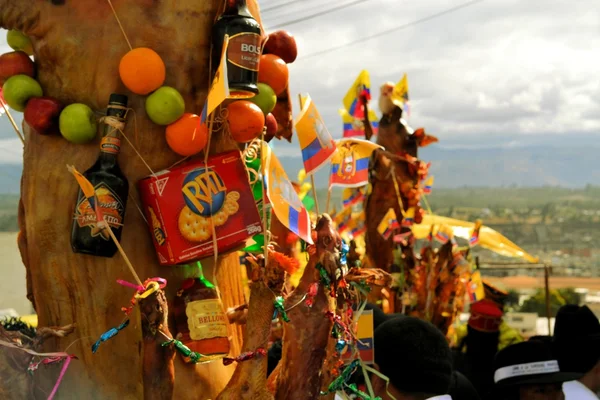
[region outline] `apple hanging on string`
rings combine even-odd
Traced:
[[[44,135],[55,134],[59,134],[59,117],[64,106],[57,100],[51,97],[32,97],[27,103],[24,113],[24,120],[30,127],[38,133]]]
[[[16,75],[25,75],[30,77],[34,77],[35,71],[35,67],[34,63],[26,53],[21,51],[15,51],[0,55],[0,86],[9,78]]]

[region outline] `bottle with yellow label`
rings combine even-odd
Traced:
[[[119,94],[111,94],[104,121],[104,133],[100,146],[100,154],[94,165],[83,174],[95,188],[97,205],[101,210],[105,220],[113,231],[116,238],[120,241],[124,221],[129,189],[129,184],[118,163],[118,155],[120,151],[120,132],[124,129],[128,100],[127,96]],[[81,189],[79,190],[72,227],[71,240],[72,250],[76,253],[82,253],[96,256],[111,257],[117,252],[117,247],[106,230],[97,227],[95,213]]]
[[[206,362],[222,358],[228,355],[230,347],[227,322],[227,318],[215,286],[204,277],[200,261],[195,263],[200,269],[198,277],[184,280],[174,302],[174,311],[177,334],[176,338],[182,342],[192,350],[203,355],[199,362]]]

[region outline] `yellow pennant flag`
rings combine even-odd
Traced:
[[[219,63],[219,67],[216,72],[209,90],[206,102],[201,117],[204,122],[207,116],[211,114],[223,101],[230,97],[229,83],[228,80],[227,57],[227,51],[229,43],[229,36],[225,34],[221,57]]]
[[[369,74],[367,70],[362,70],[346,94],[343,99],[343,103],[346,110],[353,116],[355,110],[358,106],[358,102],[359,96],[363,90],[370,91],[370,78]]]
[[[391,98],[394,103],[402,108],[405,113],[410,114],[409,105],[409,90],[408,85],[407,74],[405,73],[400,81],[395,85]]]

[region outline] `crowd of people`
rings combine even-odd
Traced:
[[[525,341],[518,332],[503,321],[506,293],[485,283],[486,298],[471,305],[469,321],[466,326],[457,330],[455,344],[451,349],[447,338],[431,323],[417,318],[400,314],[385,314],[377,305],[367,304],[366,308],[373,311],[374,326],[375,368],[380,374],[371,373],[369,377],[372,389],[382,400],[584,400],[600,399],[600,322],[588,306],[565,305],[557,312],[553,336],[534,336]],[[269,351],[269,370],[273,369],[281,356],[277,342]],[[364,377],[361,371],[352,377],[354,383],[365,389]]]
[[[384,400],[564,400],[590,400],[599,398],[600,388],[600,321],[587,306],[565,305],[557,313],[553,336],[534,336],[525,342],[516,330],[507,325],[503,320],[506,293],[486,283],[485,288],[486,298],[472,304],[469,321],[465,327],[457,330],[457,344],[451,348],[446,337],[428,322],[415,318],[396,314],[386,315],[376,306],[370,305],[376,315],[375,322],[375,358],[376,368],[389,379],[389,384],[377,376],[371,378],[376,394]]]

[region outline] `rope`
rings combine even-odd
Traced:
[[[133,49],[126,33],[125,32],[123,27],[112,3],[111,0],[107,0],[108,3],[110,7],[117,22],[125,40],[130,50],[134,50]]]

